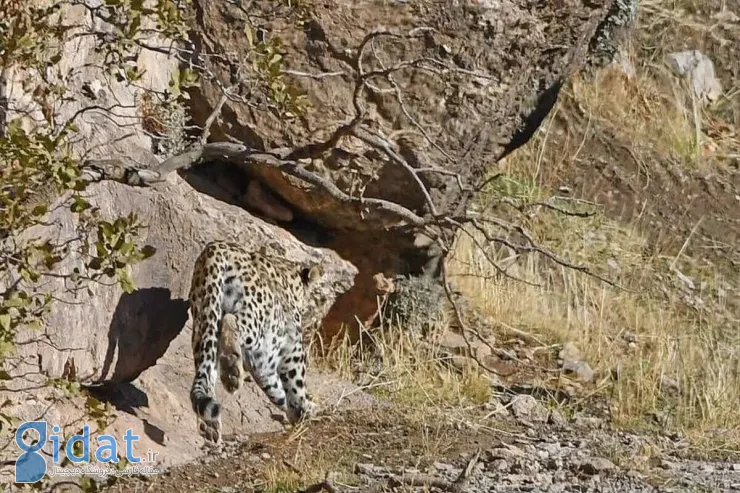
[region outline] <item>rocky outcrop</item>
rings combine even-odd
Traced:
[[[90,294],[66,294],[63,279],[48,286],[61,300],[47,319],[44,337],[56,350],[42,346],[28,350],[40,358],[38,369],[51,375],[60,375],[67,357],[76,359],[77,375],[85,375],[88,381],[130,382],[159,359],[182,330],[188,318],[188,292],[195,258],[208,241],[222,239],[237,242],[251,249],[266,248],[267,253],[310,265],[322,264],[324,274],[317,285],[306,314],[306,323],[313,325],[320,321],[336,298],[351,287],[357,269],[331,251],[306,246],[282,229],[274,227],[238,208],[196,192],[178,176],[174,176],[157,188],[131,188],[111,181],[92,185],[90,191],[91,200],[106,217],[117,217],[135,213],[148,226],[140,240],[156,248],[156,254],[133,268],[133,278],[137,288],[132,294],[123,293],[118,287],[94,285]],[[51,227],[38,234],[63,240],[74,235],[77,226],[71,213],[63,208],[52,208]],[[68,272],[84,260],[73,253],[66,258],[59,271]],[[69,348],[60,354],[58,348]],[[84,348],[80,353],[73,348]]]
[[[89,188],[90,200],[110,219],[135,211],[148,228],[143,240],[157,248],[156,256],[134,267],[135,292],[126,295],[116,286],[95,286],[90,293],[70,293],[60,278],[44,286],[58,298],[41,332],[19,334],[18,354],[8,361],[8,386],[0,395],[9,414],[28,420],[42,417],[73,432],[80,419],[89,420],[94,400],[60,395],[60,389],[47,386],[50,378],[89,385],[90,394],[114,405],[114,434],[133,427],[153,446],[166,447],[172,465],[196,456],[199,440],[187,396],[192,372],[189,318],[186,301],[193,259],[209,239],[229,239],[291,259],[323,264],[325,273],[306,316],[308,322],[323,322],[324,336],[334,335],[343,324],[370,323],[377,310],[375,275],[439,275],[439,251],[410,224],[392,213],[370,214],[368,200],[384,200],[408,211],[407,216],[426,221],[438,216],[465,214],[469,200],[494,162],[526,142],[553,105],[564,79],[585,62],[590,39],[615,1],[555,2],[555,6],[518,0],[467,2],[312,2],[313,11],[295,11],[296,3],[250,2],[249,19],[238,3],[194,1],[199,14],[192,36],[205,75],[190,94],[193,123],[203,126],[223,99],[222,87],[234,91],[210,129],[211,141],[237,140],[256,150],[284,149],[282,158],[329,185],[310,184],[276,166],[263,166],[247,159],[227,162],[216,154],[150,188],[136,188],[108,181]],[[76,154],[87,158],[116,157],[144,169],[185,148],[179,140],[168,147],[154,141],[142,115],[145,89],[163,92],[177,64],[173,57],[152,49],[143,50],[136,61],[143,76],[136,86],[122,84],[100,71],[101,54],[92,35],[70,38],[59,64],[60,83],[76,95],[59,102],[58,121],[77,116]],[[305,94],[311,108],[301,117],[289,118],[277,104],[273,86],[258,66],[247,62],[234,72],[234,61],[253,60],[249,37],[274,47],[281,58],[280,81]],[[238,433],[276,429],[269,417],[272,410],[260,392],[251,386],[225,401],[224,428]],[[34,106],[28,74],[6,73],[13,109],[41,122],[42,109]],[[61,209],[53,209],[49,225],[36,233],[63,239],[75,234],[75,219]],[[79,5],[68,9],[67,23],[86,25],[90,11]],[[333,382],[317,386],[316,395],[330,395],[345,384]],[[61,272],[68,272],[79,258],[66,258]],[[367,397],[353,390],[349,402]],[[278,226],[244,211],[246,207]]]
[[[44,416],[50,424],[64,427],[67,436],[76,431],[75,422],[91,420],[85,401],[62,395],[47,382],[60,377],[90,386],[90,394],[114,405],[112,417],[117,417],[108,431],[121,435],[129,427],[142,437],[141,446],[159,450],[163,466],[181,463],[200,455],[199,438],[189,399],[189,389],[194,370],[190,346],[191,330],[187,299],[193,262],[205,243],[214,239],[225,239],[299,262],[322,265],[324,274],[316,288],[306,317],[307,323],[319,322],[338,295],[350,289],[357,269],[331,251],[305,246],[284,230],[270,225],[240,209],[197,192],[175,174],[158,188],[132,188],[110,181],[90,186],[90,199],[106,216],[116,217],[135,212],[148,226],[142,240],[158,249],[155,255],[132,269],[136,290],[127,294],[117,286],[94,285],[89,293],[71,293],[60,278],[44,286],[58,298],[41,332],[27,332],[20,335],[7,387],[12,390],[0,392],[0,399],[7,400],[6,411],[25,420]],[[236,434],[279,430],[281,425],[270,417],[275,411],[256,385],[246,384],[238,394],[229,396],[219,389],[219,398],[224,400],[224,425],[227,433]],[[53,208],[48,229],[30,232],[64,240],[76,234],[74,218],[65,208]],[[311,384],[320,399],[327,399],[348,385],[313,372]],[[69,272],[81,260],[71,253],[58,272]],[[15,454],[14,446],[7,453]]]
[[[492,164],[527,141],[554,105],[562,82],[589,59],[589,45],[602,54],[611,41],[610,20],[633,5],[618,1],[533,3],[521,0],[461,2],[434,1],[376,2],[334,1],[278,7],[272,2],[251,2],[249,14],[236,4],[197,0],[198,28],[193,35],[199,61],[211,76],[190,91],[194,121],[202,125],[222,98],[222,87],[231,85],[234,96],[224,105],[221,121],[211,128],[212,141],[238,140],[256,150],[292,149],[291,157],[309,171],[331,182],[347,195],[389,200],[424,218],[464,214],[473,190],[480,186]],[[290,220],[274,219],[303,239],[333,249],[360,269],[354,287],[337,301],[324,323],[324,335],[332,336],[343,323],[355,328],[357,320],[372,320],[376,307],[373,275],[439,275],[437,259],[441,253],[428,243],[421,245],[413,228],[399,228],[399,217],[369,214],[363,203],[347,204],[331,193],[269,167],[239,163],[243,183],[256,179],[294,211]],[[259,47],[272,46],[281,56],[282,83],[305,95],[310,106],[303,117],[290,119],[279,115],[269,93],[254,82],[265,78],[258,65],[242,64],[237,72],[235,60],[260,60]],[[214,183],[226,172],[216,172],[217,158],[185,172],[187,180]],[[238,190],[220,191],[220,197],[247,195],[248,185],[238,185]],[[359,121],[366,130],[361,136],[345,130]]]

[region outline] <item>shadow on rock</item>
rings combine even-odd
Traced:
[[[182,330],[188,318],[188,301],[181,299],[172,299],[170,290],[165,288],[144,288],[121,296],[112,319],[108,337],[108,346],[99,383],[112,384],[132,381],[148,368],[154,365],[166,351],[169,345]],[[111,373],[115,358],[115,367]]]
[[[101,401],[107,402],[114,406],[117,410],[136,416],[136,408],[148,407],[149,403],[147,394],[131,383],[124,382],[115,384],[107,383],[88,385],[85,386],[86,390],[94,397]]]
[[[138,417],[137,409],[150,406],[147,394],[138,388],[134,384],[127,382],[120,383],[104,383],[85,386],[86,390],[94,397],[104,402],[108,402],[118,410]],[[156,443],[163,445],[165,438],[165,431],[153,424],[148,419],[142,419],[145,434]]]

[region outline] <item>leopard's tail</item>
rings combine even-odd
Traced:
[[[218,376],[218,350],[219,322],[222,316],[222,302],[224,273],[221,267],[216,263],[219,253],[214,244],[209,244],[196,261],[195,270],[204,274],[202,300],[208,303],[197,308],[197,312],[193,314],[193,349],[195,364],[195,375],[190,394],[192,407],[199,417],[207,421],[215,421],[219,419],[221,411],[221,405],[216,401],[215,394],[216,383]]]

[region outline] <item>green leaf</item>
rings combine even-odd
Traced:
[[[106,221],[102,221],[99,225],[99,231],[102,232],[102,239],[105,240],[109,240],[114,233],[114,226],[108,222]]]
[[[76,196],[73,203],[70,208],[71,212],[75,213],[79,213],[83,212],[89,208],[90,206],[89,202],[78,196]]]
[[[173,73],[169,85],[170,92],[177,98],[181,94],[180,85],[180,78],[178,73]]]
[[[80,479],[79,485],[82,492],[85,493],[96,493],[100,491],[97,484],[93,478],[86,476]],[[76,442],[76,444],[80,442]]]
[[[276,65],[281,61],[283,57],[279,53],[275,53],[270,57],[269,62],[272,65]]]
[[[99,258],[104,258],[108,256],[108,252],[106,248],[104,243],[101,241],[99,241],[95,243],[96,252]]]
[[[133,243],[129,241],[130,242],[123,242],[121,246],[117,249],[122,256],[128,257],[133,251],[135,247]]]
[[[128,269],[125,268],[117,270],[117,276],[120,285],[123,290],[128,294],[132,293],[135,289],[135,286],[130,276]]]
[[[133,39],[138,31],[139,28],[141,24],[141,19],[140,15],[136,15],[132,20],[130,25],[129,27],[128,38]]]
[[[73,395],[78,395],[80,392],[80,386],[79,382],[70,382],[69,386],[68,387],[68,391]]]

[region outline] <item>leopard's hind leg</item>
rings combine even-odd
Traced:
[[[219,341],[219,362],[220,378],[223,386],[226,391],[231,394],[235,393],[241,386],[245,374],[242,361],[243,357],[236,315],[228,313],[223,316],[221,323],[221,331]]]

